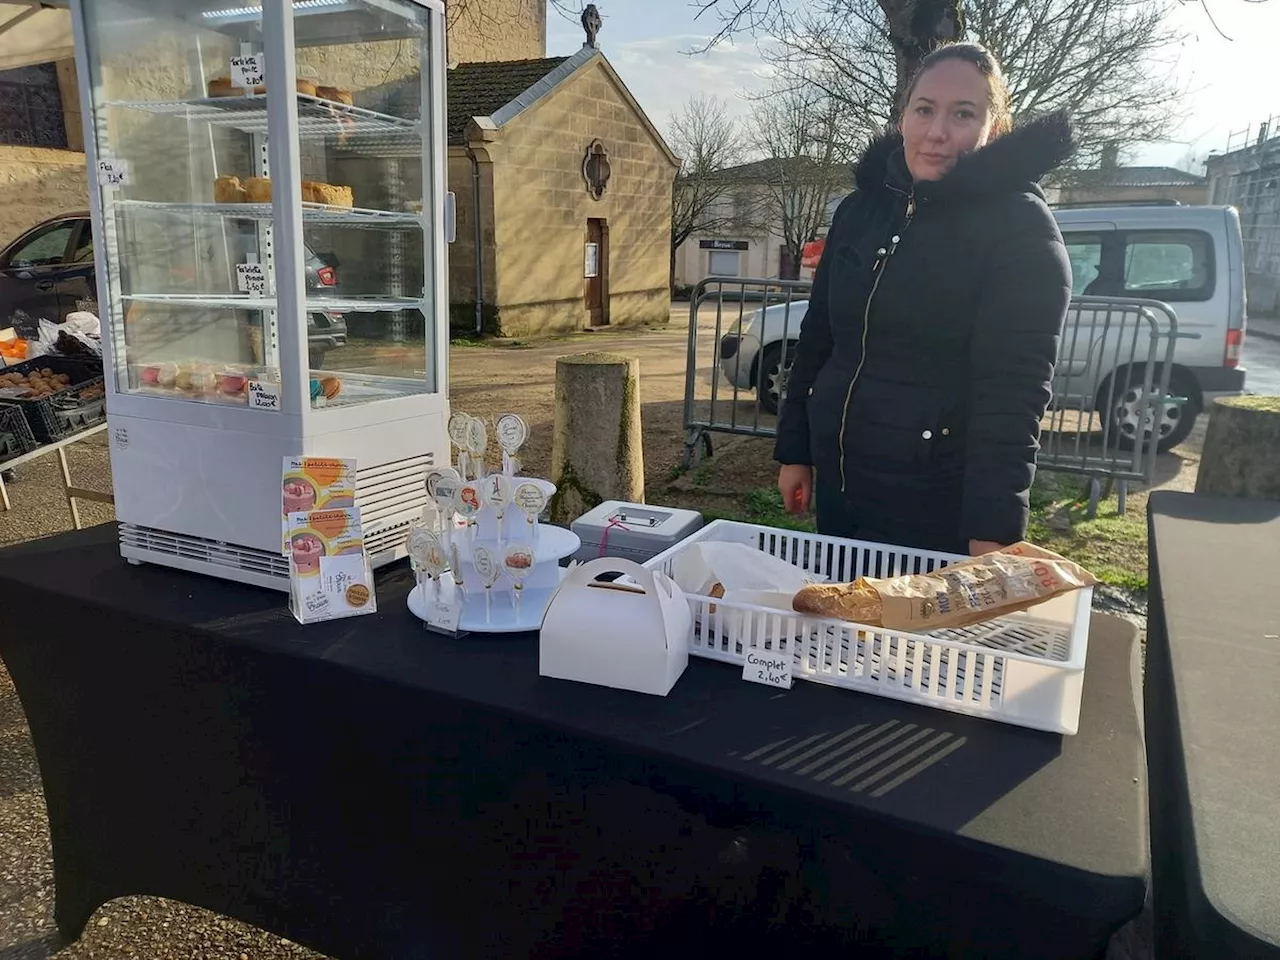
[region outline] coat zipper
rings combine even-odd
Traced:
[[[866,359],[870,317],[872,305],[889,259],[895,252],[901,240],[901,236],[910,225],[915,213],[915,201],[913,193],[907,197],[905,221],[899,233],[892,236],[888,247],[878,251],[873,284],[864,308],[864,324],[861,339],[861,350],[859,362],[847,390],[841,416],[839,438],[841,493],[846,492],[845,439],[846,422],[853,392],[865,364]]]

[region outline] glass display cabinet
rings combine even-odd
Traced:
[[[122,554],[131,561],[163,564],[287,590],[288,566],[280,551],[281,468],[284,456],[346,457],[358,461],[358,497],[369,551],[375,566],[401,557],[408,524],[423,512],[427,466],[448,462],[446,242],[452,229],[451,197],[446,193],[444,6],[440,0],[249,0],[77,0],[72,4],[89,168],[110,425],[110,451]]]

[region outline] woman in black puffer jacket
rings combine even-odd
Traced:
[[[900,129],[872,143],[857,167],[856,188],[835,213],[794,357],[774,453],[781,465],[779,488],[790,511],[803,512],[816,500],[818,530],[824,534],[976,556],[1024,537],[1041,420],[1048,403],[1059,334],[1071,294],[1070,264],[1059,231],[1036,182],[1072,154],[1070,121],[1054,114],[1009,130],[1008,94],[997,62],[977,44],[942,46],[925,60],[909,90]]]

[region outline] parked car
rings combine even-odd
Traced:
[[[96,311],[97,292],[91,219],[86,211],[60,215],[35,226],[8,245],[0,254],[0,321],[4,321],[20,310],[34,318],[44,318],[61,324],[70,313],[87,306]],[[344,346],[347,341],[347,324],[341,312],[310,312],[307,318],[311,367],[320,368],[327,351]],[[323,258],[309,248],[304,248],[307,292],[312,298],[336,295],[338,279],[333,257]]]
[[[1140,298],[1166,302],[1177,312],[1179,336],[1158,447],[1163,451],[1187,439],[1199,414],[1217,397],[1242,393],[1247,372],[1239,365],[1246,329],[1243,246],[1238,215],[1234,208],[1170,204],[1061,209],[1055,211],[1073,266],[1073,295]],[[718,365],[729,383],[740,390],[755,390],[761,410],[775,414],[808,304],[803,300],[755,311],[721,338]],[[1083,346],[1095,338],[1067,338],[1061,344],[1057,375],[1072,374],[1074,384],[1086,383],[1090,393],[1082,406],[1096,410],[1113,395],[1112,430],[1122,443],[1133,444],[1146,421],[1140,381],[1111,393],[1112,381],[1129,373],[1095,357],[1073,356],[1073,342]],[[1102,351],[1127,360],[1128,350]]]

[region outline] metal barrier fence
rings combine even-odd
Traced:
[[[1137,299],[1081,297],[1072,300],[1062,331],[1053,385],[1055,395],[1044,420],[1039,464],[1043,469],[1084,476],[1091,481],[1089,514],[1094,514],[1103,481],[1116,481],[1123,514],[1128,482],[1152,484],[1163,423],[1171,410],[1186,399],[1167,396],[1178,332],[1177,314],[1166,303]],[[695,287],[691,299],[684,409],[686,437],[683,465],[688,468],[713,451],[712,433],[769,438],[776,436],[776,413],[784,401],[787,371],[807,306],[808,282],[710,276]],[[702,314],[714,308],[714,323]],[[710,370],[700,359],[710,356]]]
[[[691,294],[684,409],[686,444],[683,463],[686,468],[696,462],[701,452],[712,455],[711,433],[761,437],[776,437],[776,413],[784,399],[786,374],[812,285],[808,281],[725,277],[707,277],[696,286]],[[700,377],[706,372],[699,368],[700,344],[709,339],[713,351],[707,397],[699,396]],[[702,310],[714,304],[715,320],[713,331],[699,330]],[[749,409],[742,408],[742,396],[754,393]],[[726,330],[726,315],[731,325]]]

